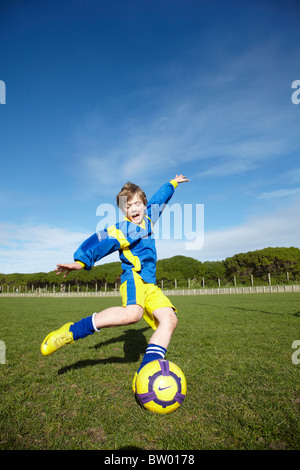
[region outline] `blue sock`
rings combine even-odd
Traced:
[[[95,314],[92,315],[77,322],[70,326],[70,330],[73,334],[73,339],[76,340],[80,339],[92,334],[96,331],[99,331],[94,324],[94,320],[93,318]]]
[[[164,359],[167,350],[163,347],[155,344],[149,344],[146,351],[142,361],[138,370],[138,372],[140,371],[142,367],[143,367],[150,362],[160,359]]]

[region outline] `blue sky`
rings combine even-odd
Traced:
[[[0,78],[6,85],[6,104],[0,104],[0,273],[51,271],[57,263],[71,261],[76,248],[86,237],[95,232],[99,219],[96,213],[98,205],[114,203],[117,192],[128,179],[141,185],[149,197],[157,188],[180,172],[190,177],[190,183],[179,185],[171,203],[204,204],[204,246],[191,252],[181,240],[157,240],[158,258],[181,254],[205,261],[224,259],[237,253],[273,246],[300,246],[300,160],[300,106],[292,103],[292,82],[300,79],[299,21],[300,4],[296,1],[146,0],[88,0],[16,1],[0,2]],[[104,262],[115,261],[118,257],[113,255]]]

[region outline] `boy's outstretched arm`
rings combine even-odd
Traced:
[[[188,182],[189,180],[184,175],[180,174],[176,174],[176,177],[172,179],[169,183],[165,183],[151,198],[148,202],[147,207],[147,216],[149,217],[153,224],[155,224],[162,213],[166,205],[174,194],[174,191],[178,184],[179,183]]]
[[[116,226],[112,226],[94,234],[82,243],[74,254],[74,263],[66,263],[58,264],[56,270],[58,275],[65,271],[64,278],[68,275],[70,271],[77,270],[84,268],[89,271],[97,260],[98,261],[104,257],[117,250],[121,247],[129,245],[126,239],[120,241],[115,235],[116,231]]]

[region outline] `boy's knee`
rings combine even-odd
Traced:
[[[143,314],[143,309],[141,306],[137,305],[131,305],[124,307],[124,324],[132,324],[137,322],[142,318]]]
[[[158,310],[153,312],[154,315],[158,320],[160,324],[164,324],[169,330],[174,331],[176,327],[178,322],[177,315],[176,315],[174,310],[170,307],[165,307],[167,308],[162,308]]]
[[[173,330],[175,330],[176,326],[177,326],[178,320],[177,316],[174,311],[175,310],[171,309],[170,316],[170,325]]]

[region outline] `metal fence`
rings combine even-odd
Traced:
[[[191,289],[178,289],[168,290],[162,289],[165,295],[169,296],[208,295],[240,294],[277,293],[300,292],[300,285],[280,285],[274,286],[270,285],[268,286],[259,286],[237,287],[209,288]],[[120,297],[120,293],[119,290],[112,291],[84,292],[47,292],[37,289],[36,291],[24,293],[16,292],[10,293],[4,292],[0,293],[0,299],[3,297]]]

